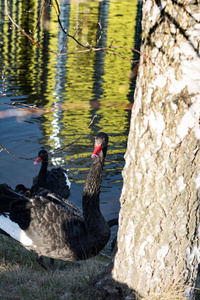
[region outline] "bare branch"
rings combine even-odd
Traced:
[[[83,135],[89,127],[93,124],[94,120],[97,116],[98,115],[94,115],[94,116],[91,121],[90,123],[84,130],[77,139],[70,143],[60,148],[55,149],[49,152],[49,154],[57,154],[64,150],[66,148],[76,143]],[[16,158],[22,159],[25,160],[32,160],[36,158],[37,157],[27,158],[19,156],[16,155],[10,152],[9,150],[2,146],[1,142],[0,144],[0,152],[5,151],[12,156]],[[0,104],[2,104],[1,102]]]
[[[53,52],[53,51],[40,47],[26,32],[13,20],[8,11],[8,5],[7,0],[5,0],[5,10],[6,14],[12,23],[21,31],[23,35],[27,37],[36,47],[44,51],[49,52],[56,54],[56,53]]]
[[[44,10],[45,2],[45,0],[40,10],[39,18],[38,18],[35,28],[32,32],[32,34],[35,32],[38,25],[42,16],[43,10]]]
[[[56,55],[59,55],[59,53],[54,52],[54,51],[43,48],[36,43],[30,36],[30,35],[25,32],[17,23],[13,20],[8,11],[8,4],[7,0],[5,0],[5,10],[6,14],[10,20],[15,26],[16,27],[20,30],[22,34],[28,38],[36,47],[44,51],[52,53]],[[74,36],[68,34],[65,29],[64,29],[62,25],[59,17],[60,13],[59,7],[57,1],[58,0],[53,0],[56,2],[56,6],[58,10],[57,15],[58,21],[60,26],[62,30],[67,36],[72,38],[76,43],[85,48],[89,48],[91,46],[86,45],[82,45]],[[55,10],[56,10],[55,6],[53,6]],[[42,8],[43,10],[43,7]],[[40,20],[40,17],[39,18]],[[38,21],[39,23],[39,20]],[[37,28],[37,25],[36,26]]]
[[[22,159],[25,160],[32,160],[36,158],[37,157],[27,158],[19,156],[16,155],[12,153],[4,147],[3,147],[1,143],[0,144],[0,148],[1,148],[0,152],[4,150],[5,151],[12,156],[16,158]]]
[[[58,153],[66,148],[67,147],[68,147],[74,144],[79,140],[89,127],[93,124],[94,120],[97,116],[98,115],[94,115],[94,116],[91,121],[90,123],[80,135],[76,140],[68,144],[63,147],[53,150],[54,151],[50,153],[53,153],[51,154]],[[57,152],[58,150],[59,152]]]
[[[100,22],[98,22],[98,23],[101,33],[97,41],[96,46],[97,47],[99,47],[99,44],[102,37],[103,36],[103,32],[102,27]]]
[[[2,91],[0,91],[1,94],[0,97],[5,96],[6,89],[5,88],[5,73],[8,68],[9,67],[5,68],[2,72]]]

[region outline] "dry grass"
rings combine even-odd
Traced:
[[[0,299],[10,299],[14,300],[21,299],[25,300],[32,299],[52,300],[57,299],[66,300],[90,300],[86,294],[84,294],[84,290],[92,278],[93,278],[104,269],[109,260],[107,257],[99,256],[95,258],[80,262],[74,263],[68,263],[60,261],[55,262],[56,269],[53,274],[42,269],[36,261],[36,255],[32,252],[28,251],[23,247],[13,240],[2,235],[0,235]],[[185,291],[183,285],[166,288],[164,292],[159,294],[153,294],[143,298],[143,300],[186,300],[187,298],[183,296]],[[199,292],[196,288],[196,299],[200,299]],[[138,300],[142,298],[136,297],[134,297]],[[44,261],[48,264],[48,260]]]
[[[187,292],[187,288],[183,281],[182,283],[181,280],[179,283],[165,287],[165,288],[162,292],[156,293],[151,293],[147,296],[140,298],[142,297],[137,297],[137,295],[135,295],[135,300],[189,300],[191,295],[188,295]],[[196,300],[200,299],[199,287],[198,289],[197,285],[194,289],[194,293],[195,297]],[[189,288],[188,286],[188,290],[190,290]]]
[[[40,299],[47,300],[60,299],[75,300],[88,299],[83,291],[91,279],[102,271],[108,261],[108,258],[100,256],[89,260],[75,263],[67,263],[59,261],[56,261],[56,269],[53,274],[42,269],[35,260],[36,256],[35,254],[27,250],[11,239],[0,235],[0,299]]]
[[[184,300],[182,299],[187,300],[187,297],[184,297],[185,292],[185,288],[183,285],[179,285],[181,286],[171,287],[160,293],[153,293],[148,296],[145,297],[141,299],[148,300]],[[140,299],[139,297],[138,300]]]

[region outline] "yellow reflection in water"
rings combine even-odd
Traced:
[[[129,61],[114,54],[113,56],[105,55],[105,73],[103,77],[104,81],[103,80],[104,97],[100,100],[101,106],[99,113],[102,117],[100,123],[101,127],[105,128],[105,131],[112,132],[114,126],[116,132],[122,133],[125,126],[128,122],[127,115],[127,111],[122,108],[129,104],[128,103],[127,94],[129,90],[129,81],[127,74],[131,66]],[[109,9],[109,20],[107,32],[107,47],[113,42],[113,45],[121,45],[130,47],[134,46],[135,25],[137,10],[137,1],[120,1],[116,2],[111,1]],[[118,49],[117,52],[120,56],[129,57],[130,51],[122,49]],[[119,142],[121,138],[121,134],[111,137],[113,142]],[[105,106],[108,101],[113,101],[113,108],[109,109]]]
[[[44,138],[42,142],[48,148],[55,149],[74,141],[89,124],[93,116],[97,114],[94,127],[90,127],[84,136],[86,144],[90,144],[97,130],[104,130],[110,134],[110,144],[119,144],[117,151],[122,153],[125,149],[120,149],[120,143],[127,140],[128,116],[127,110],[129,102],[127,97],[130,87],[129,79],[127,75],[131,67],[130,62],[122,57],[132,58],[131,51],[116,49],[117,54],[110,52],[101,53],[91,52],[63,56],[59,56],[39,50],[24,37],[14,31],[9,42],[7,35],[3,36],[4,42],[4,49],[3,56],[10,55],[12,63],[16,66],[12,75],[17,77],[25,95],[26,87],[31,99],[32,95],[39,95],[35,103],[46,108],[53,108],[54,110],[45,114],[40,120]],[[68,32],[72,35],[76,32],[76,38],[85,45],[89,43],[94,45],[98,37],[97,33],[102,4],[106,5],[104,10],[105,18],[104,31],[105,45],[134,47],[135,24],[137,11],[137,1],[111,1],[65,1],[64,5],[69,5],[69,15],[63,16],[68,19],[69,28]],[[49,32],[41,23],[33,35],[39,40],[41,39],[40,46],[55,52],[59,52],[59,38],[62,33],[58,23],[56,11],[51,7],[48,12],[49,16]],[[20,1],[14,0],[10,6],[13,12],[13,17],[23,29],[28,29],[32,30],[36,27],[39,5],[37,1]],[[66,44],[67,49],[69,53],[85,49],[68,37]],[[56,164],[64,163],[63,159],[54,156],[51,163]],[[87,151],[75,154],[76,158],[88,155]],[[9,26],[6,21],[3,27],[3,32],[8,31]],[[116,150],[111,148],[111,153],[115,154]],[[68,159],[73,155],[68,153]],[[97,64],[101,71],[98,73]],[[5,67],[9,61],[5,60]],[[28,9],[32,11],[25,14]],[[79,146],[79,142],[75,145]]]
[[[130,56],[130,51],[119,49],[114,55],[105,54],[103,64],[102,85],[103,95],[99,97],[98,102],[93,100],[94,88],[93,90],[94,79],[96,52],[68,55],[66,62],[66,75],[64,83],[66,91],[61,99],[57,99],[52,96],[52,81],[49,89],[48,106],[52,104],[55,108],[56,103],[60,101],[63,103],[63,97],[65,98],[62,111],[59,111],[59,117],[56,112],[45,115],[46,121],[43,126],[49,128],[45,130],[50,139],[46,143],[53,148],[59,147],[63,144],[69,143],[78,137],[89,123],[93,115],[97,114],[98,116],[95,122],[100,130],[115,134],[110,137],[110,143],[119,143],[123,139],[122,134],[126,135],[126,130],[128,126],[128,117],[127,108],[129,103],[127,96],[129,89],[129,79],[127,75],[131,67],[130,62],[121,56]],[[135,23],[137,8],[137,1],[110,1],[108,14],[107,37],[106,47],[111,44],[132,47],[134,46]],[[70,4],[69,29],[69,33],[73,34],[74,30],[81,26],[77,33],[76,38],[84,44],[91,43],[96,39],[96,34],[98,19],[99,2],[78,3],[76,2]],[[76,51],[83,49],[71,39],[67,42],[68,52]],[[55,39],[59,34],[55,32],[50,44],[58,45]],[[50,69],[53,69],[54,58],[51,54],[51,60]],[[76,153],[76,158],[80,157],[87,154]],[[92,143],[86,137],[85,143]],[[124,151],[124,149],[117,149],[118,153]],[[87,134],[91,134],[91,129],[88,129]],[[114,154],[116,150],[109,150]]]

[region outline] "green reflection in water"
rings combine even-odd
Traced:
[[[24,37],[17,34],[15,29],[11,34],[8,29],[8,21],[2,25],[3,39],[2,55],[5,59],[4,66],[12,66],[9,72],[12,81],[16,80],[19,89],[16,94],[20,101],[28,104],[33,103],[49,110],[43,116],[37,119],[41,122],[41,129],[44,137],[39,141],[49,149],[53,149],[61,147],[77,139],[90,122],[93,116],[97,115],[93,126],[88,129],[82,140],[78,141],[75,146],[66,149],[67,153],[60,157],[52,157],[52,164],[63,164],[69,160],[87,157],[93,143],[93,139],[98,130],[105,130],[110,136],[110,151],[115,161],[115,153],[123,154],[127,138],[129,123],[129,113],[127,109],[129,103],[127,95],[130,91],[129,73],[131,66],[129,61],[118,56],[122,55],[130,58],[130,51],[122,49],[117,49],[118,55],[107,52],[92,52],[63,56],[59,56],[39,50]],[[68,14],[63,15],[63,22],[67,24],[67,30],[72,36],[79,25],[76,37],[82,43],[94,44],[98,37],[98,23],[101,17],[102,30],[105,31],[101,40],[101,46],[117,45],[134,47],[135,24],[137,11],[137,1],[112,1],[60,2],[61,16],[64,9],[68,8]],[[62,49],[61,40],[66,42],[67,52],[84,50],[70,38],[66,41],[66,37],[60,30],[55,10],[51,7],[45,14],[47,20],[49,17],[49,32],[44,25],[45,18],[42,20],[34,34],[41,46],[52,51],[57,52]],[[38,14],[39,2],[31,0],[27,1],[20,1],[14,0],[10,6],[13,18],[18,22],[21,27],[27,31],[31,31],[36,27]],[[82,145],[83,149],[76,153],[75,148]],[[2,8],[4,0],[0,0]]]

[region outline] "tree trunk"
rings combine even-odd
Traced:
[[[107,278],[103,283],[102,278],[94,286],[98,290],[101,282],[109,296],[109,286],[120,284],[129,288],[142,296],[165,291],[178,285],[183,286],[191,296],[195,282],[200,255],[199,246],[199,204],[200,172],[199,166],[200,158],[199,144],[200,134],[200,58],[199,54],[200,44],[200,8],[199,1],[174,1],[168,0],[164,2],[148,0],[143,3],[143,13],[142,30],[143,40],[140,52],[146,55],[141,55],[131,120],[127,151],[125,157],[126,163],[123,172],[124,184],[120,200],[121,204],[118,237],[118,250],[115,257],[112,272],[112,284]],[[116,293],[120,298],[119,287],[114,289]]]

